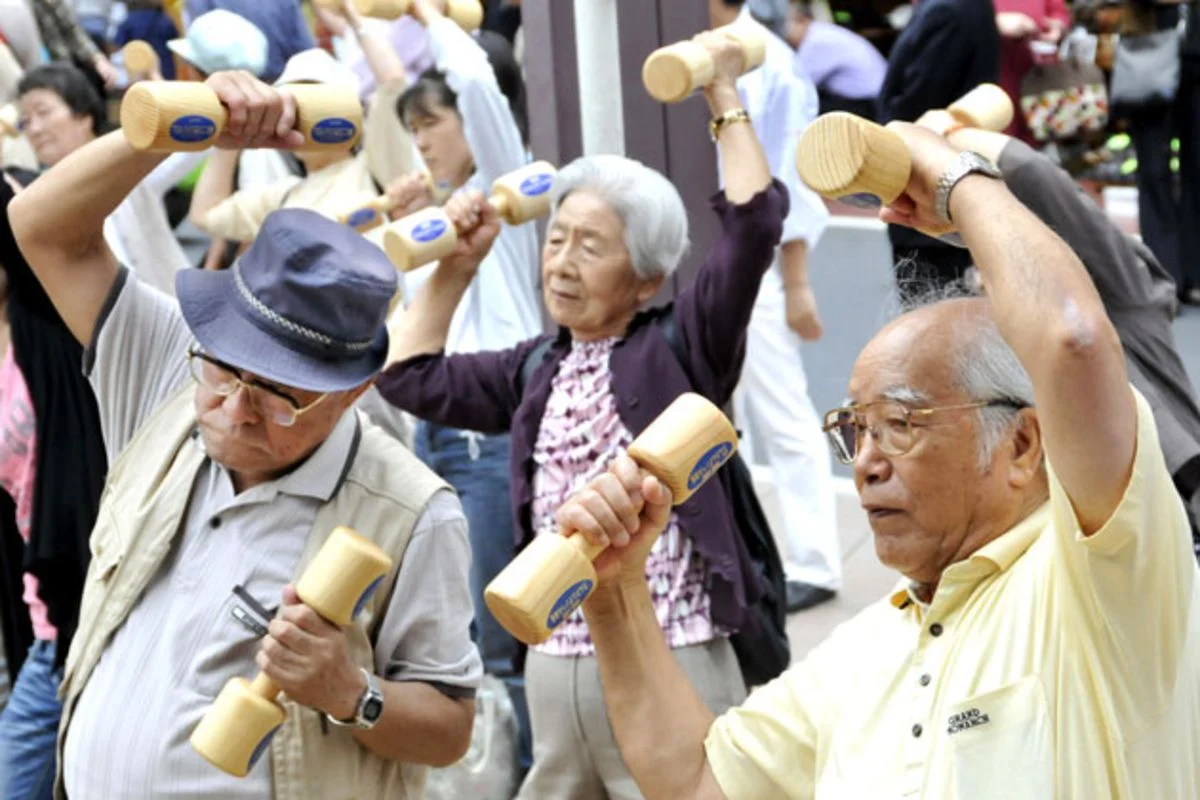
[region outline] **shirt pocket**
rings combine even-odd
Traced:
[[[951,707],[946,722],[958,800],[1053,800],[1054,774],[1053,763],[1054,741],[1044,688],[1040,676],[1030,675],[1001,688],[969,698]]]

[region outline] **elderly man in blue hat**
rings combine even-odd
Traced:
[[[77,150],[11,203],[10,216],[17,241],[68,327],[87,348],[84,362],[97,398],[111,469],[97,526],[76,636],[63,672],[57,796],[78,799],[153,796],[243,798],[421,797],[425,766],[456,762],[468,746],[482,664],[470,638],[469,548],[460,502],[442,481],[353,407],[385,361],[388,343],[385,321],[397,278],[384,253],[351,230],[309,211],[283,210],[270,216],[251,248],[227,272],[189,271],[178,274],[177,302],[137,280],[105,247],[102,221],[162,157],[134,151],[118,131]],[[187,739],[227,680],[261,670],[282,688],[287,719],[245,778],[233,778],[201,760]],[[301,602],[292,585],[334,526],[348,525],[389,552],[395,566],[352,625],[339,629]],[[293,98],[244,73],[217,73],[206,81],[230,111],[223,147],[290,147],[300,143]]]

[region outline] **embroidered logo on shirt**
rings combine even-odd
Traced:
[[[973,708],[962,712],[951,715],[948,719],[948,726],[947,733],[951,735],[976,727],[989,723],[990,719],[988,715],[982,712],[977,708]]]

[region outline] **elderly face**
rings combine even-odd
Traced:
[[[366,384],[354,390],[326,394],[285,387],[213,360],[192,359],[192,373],[197,381],[194,402],[199,430],[209,456],[237,476],[238,491],[274,478],[283,473],[314,451],[329,435],[343,414],[366,389]],[[281,423],[277,410],[283,407],[281,401],[301,410],[290,427]],[[231,393],[224,394],[216,388],[231,385],[231,374],[242,382]]]
[[[56,92],[46,89],[34,89],[23,94],[19,101],[23,129],[40,163],[46,166],[53,166],[72,152],[94,139],[93,120],[88,115],[76,115],[67,104]]]
[[[1031,411],[1022,412],[1029,424],[1019,424],[1015,414],[1012,434],[1001,441],[985,469],[979,463],[979,419],[976,410],[949,409],[913,418],[911,449],[901,455],[887,455],[872,434],[861,437],[853,465],[856,485],[874,535],[879,561],[922,584],[935,585],[945,567],[968,556],[1021,519],[1041,472],[1041,451],[1035,418]],[[968,333],[969,320],[961,313],[965,307],[951,303],[919,310],[901,317],[878,334],[863,350],[854,366],[849,388],[849,402],[854,405],[893,400],[910,409],[938,409],[997,399],[969,397],[957,387],[956,349]]]
[[[605,202],[591,192],[580,190],[569,194],[559,206],[545,240],[542,261],[543,295],[547,308],[555,322],[570,329],[576,340],[592,340],[622,335],[639,307],[657,292],[662,279],[644,280],[634,272],[624,237],[624,227],[618,214]]]

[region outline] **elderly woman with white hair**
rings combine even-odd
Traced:
[[[563,168],[556,181],[541,265],[543,300],[559,331],[504,350],[445,356],[444,349],[451,316],[500,228],[496,213],[478,192],[458,194],[445,207],[463,235],[455,252],[438,264],[395,332],[394,362],[376,382],[383,397],[417,416],[441,424],[487,432],[511,431],[512,502],[519,548],[534,536],[556,533],[556,509],[600,472],[679,394],[693,390],[724,406],[737,385],[754,298],[779,239],[787,206],[786,190],[771,178],[763,151],[742,110],[735,84],[741,57],[736,48],[717,43],[717,77],[706,92],[722,158],[725,190],[712,203],[724,229],[692,284],[667,307],[644,308],[677,267],[688,245],[688,222],[681,197],[664,175],[618,155],[583,157]],[[749,604],[760,590],[735,524],[727,480],[712,481],[679,508],[646,565],[662,630],[677,659],[715,714],[741,701],[746,689],[728,636],[742,625]],[[620,755],[605,714],[597,662],[582,612],[577,611],[526,657],[526,686],[534,740],[534,764],[521,790],[522,798],[632,798],[641,796]]]

